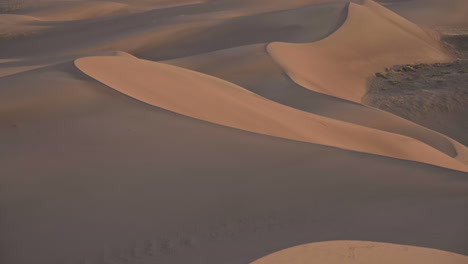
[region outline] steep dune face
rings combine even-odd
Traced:
[[[265,50],[265,45],[260,44],[240,47],[171,60],[163,62],[211,75],[236,84],[248,90],[268,99],[300,110],[334,119],[367,127],[412,137],[429,145],[448,155],[462,159],[467,151],[461,144],[443,135],[399,117],[386,112],[353,102],[341,99],[320,93],[301,87],[290,79]]]
[[[468,263],[468,256],[432,249],[410,246],[399,245],[384,243],[357,241],[332,241],[328,242],[315,243],[298,246],[280,251],[253,262],[251,264],[281,264],[286,263],[291,264],[314,263],[341,264],[355,263],[366,264],[380,263],[387,264],[411,264],[416,263],[439,264],[461,264]]]
[[[121,92],[146,103],[195,118],[227,126],[264,134],[366,152],[429,163],[459,170],[467,170],[467,166],[416,140],[398,135],[349,124],[304,112],[267,100],[231,83],[216,78],[173,66],[131,58],[115,57],[90,57],[78,59],[75,63],[80,70],[97,80]]]
[[[365,0],[363,5],[350,3],[347,20],[337,31],[328,37],[318,42],[307,44],[273,43],[268,46],[268,51],[294,81],[306,88],[337,97],[353,101],[359,102],[365,91],[367,77],[378,71],[382,71],[385,67],[403,63],[448,61],[454,59],[443,50],[438,41],[420,28],[408,21],[391,12],[374,2]]]

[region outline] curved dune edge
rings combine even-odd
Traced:
[[[414,63],[428,63],[449,61],[454,58],[444,50],[438,40],[416,25],[374,2],[365,0],[362,5],[350,3],[348,9],[348,16],[344,24],[328,37],[316,42],[303,44],[283,43],[278,42],[270,43],[266,48],[272,57],[296,83],[308,89],[355,102],[360,102],[366,88],[366,79],[374,73],[383,70],[387,67],[399,64]]]
[[[427,163],[457,170],[468,171],[467,166],[454,159],[423,143],[408,137],[359,126],[308,113],[273,102],[229,82],[207,75],[170,65],[128,57],[86,57],[75,60],[76,67],[86,74],[100,82],[120,92],[143,102],[171,111],[198,119],[222,125],[267,135],[370,153]]]
[[[370,264],[380,263],[385,264],[413,264],[417,263],[432,264],[464,264],[468,263],[468,256],[458,254],[434,249],[386,243],[358,241],[327,241],[302,245],[283,250],[264,257],[251,263],[252,264],[303,264],[307,263],[328,264],[345,264],[349,263]]]
[[[375,108],[333,97],[337,107],[332,107],[328,101],[322,101],[315,96],[303,96],[302,87],[293,82],[267,53],[264,44],[256,44],[206,53],[161,62],[168,64],[207,74],[236,84],[270,100],[304,111],[342,121],[379,130],[385,131],[410,137],[423,142],[456,159],[468,165],[468,162],[465,157],[468,150],[464,145],[443,134],[417,124],[403,118]],[[367,111],[359,113],[361,119],[352,118],[354,109],[343,110],[340,105],[358,105]],[[344,114],[323,114],[328,112],[340,113]],[[320,95],[310,90],[309,94]],[[313,109],[305,105],[314,105]],[[376,111],[381,116],[375,116]],[[412,130],[409,134],[407,128]],[[292,99],[293,94],[296,98]],[[299,86],[301,91],[297,90]],[[341,109],[337,112],[336,109]]]

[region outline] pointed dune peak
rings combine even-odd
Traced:
[[[373,1],[362,1],[361,4],[355,3],[349,3],[347,18],[343,25],[332,34],[326,38],[316,42],[304,44],[281,43],[277,42],[268,45],[268,51],[275,60],[295,82],[309,89],[351,101],[360,102],[365,92],[366,79],[374,73],[383,70],[387,67],[399,64],[412,63],[426,63],[450,61],[454,58],[440,46],[438,38],[414,24]]]
[[[232,83],[204,74],[170,65],[128,57],[112,56],[114,57],[87,57],[76,60],[75,64],[81,71],[100,82],[120,92],[143,102],[180,114],[221,125],[272,136],[354,150],[427,163],[459,170],[467,170],[466,166],[458,161],[421,142],[408,137],[381,131],[347,123],[308,113],[270,101]]]

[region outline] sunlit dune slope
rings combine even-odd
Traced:
[[[376,263],[391,264],[412,264],[416,263],[435,264],[463,264],[468,263],[468,256],[461,255],[449,252],[433,249],[402,245],[375,242],[355,241],[328,241],[297,246],[277,252],[253,262],[251,264],[295,264],[316,263],[339,264],[372,264]]]
[[[384,111],[353,102],[310,90],[300,86],[290,79],[265,50],[265,44],[257,44],[207,53],[163,62],[214,76],[236,84],[270,100],[301,110],[330,118],[406,136],[414,138],[427,144],[450,156],[463,160],[468,156],[466,147],[459,143],[441,134]]]
[[[328,37],[320,41],[308,44],[273,43],[268,46],[268,51],[294,81],[303,86],[312,90],[359,103],[365,91],[367,77],[378,71],[382,71],[385,67],[399,64],[419,62],[439,62],[454,59],[441,46],[436,36],[431,35],[414,24],[372,1],[365,0],[362,5],[353,3],[349,5],[348,17],[345,22],[338,30]]]
[[[411,138],[342,122],[297,110],[268,100],[231,83],[220,79],[174,66],[134,58],[114,57],[90,57],[79,59],[75,61],[76,66],[85,73],[95,79],[121,92],[146,103],[185,115],[219,124],[263,134],[310,142],[383,155],[424,162],[460,170],[467,170],[466,166],[431,147]]]

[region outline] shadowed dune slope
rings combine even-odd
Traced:
[[[218,263],[233,264],[248,263],[273,252],[299,244],[332,240],[355,240],[378,241],[434,248],[467,254],[466,224],[468,217],[466,209],[468,185],[467,174],[430,165],[384,157],[262,135],[225,127],[187,117],[142,103],[105,86],[82,73],[71,62],[5,77],[0,79],[0,98],[12,103],[0,111],[1,144],[0,189],[1,232],[0,241],[2,262],[15,264],[30,263],[138,263],[195,264]]]
[[[205,3],[152,10],[138,13],[91,20],[54,24],[54,28],[43,34],[0,42],[0,56],[6,58],[19,57],[52,56],[76,54],[99,51],[120,50],[134,54],[141,58],[156,60],[164,60],[187,56],[244,45],[276,41],[299,42],[309,42],[318,40],[328,35],[340,26],[344,17],[346,4],[342,2],[313,5],[314,1],[303,1],[299,3],[282,3],[276,9],[283,6],[284,10],[271,10],[279,1],[273,2],[262,9],[259,4],[256,9],[251,10],[246,3],[244,8],[239,7],[230,9],[226,7],[226,3],[214,1]]]
[[[463,264],[468,263],[468,256],[461,255],[434,249],[384,243],[357,241],[331,241],[302,245],[280,251],[253,262],[251,264],[282,264],[286,263],[291,264],[317,263],[338,264],[350,264],[354,263],[367,264],[381,263],[386,264],[412,264],[416,263],[437,264]]]
[[[38,1],[40,2],[32,1],[22,1],[17,10],[14,10],[13,13],[31,16],[47,21],[66,21],[88,19],[123,14],[128,12],[128,5],[111,1]]]
[[[148,46],[134,52],[138,57],[153,60],[164,60],[188,56],[235,47],[259,43],[267,43],[275,41],[284,41],[296,43],[312,42],[322,39],[332,33],[343,23],[347,12],[346,3],[337,2],[339,3],[328,3],[317,5],[311,5],[271,12],[263,12],[259,14],[243,15],[237,15],[231,18],[218,15],[217,20],[212,24],[200,29],[199,33],[176,39],[170,43],[170,48],[166,49],[164,55],[159,52],[161,45]]]
[[[53,65],[64,63],[68,63],[73,60],[85,56],[127,56],[134,57],[128,53],[117,51],[103,51],[101,52],[96,52],[86,53],[78,55],[60,56],[49,58],[50,57],[31,59],[12,59],[0,60],[0,77],[4,77],[15,74],[21,73],[32,70],[40,68],[44,68]]]
[[[173,66],[134,58],[114,57],[88,57],[75,60],[76,66],[85,73],[95,79],[123,93],[146,103],[199,119],[227,126],[264,134],[366,152],[424,162],[460,170],[468,170],[465,165],[421,142],[407,137],[351,124],[304,112],[273,102],[226,81],[210,76]]]
[[[362,5],[350,3],[347,20],[338,30],[328,37],[320,41],[308,44],[273,43],[268,46],[268,51],[294,81],[302,86],[312,90],[359,103],[365,91],[367,77],[378,71],[382,71],[385,67],[398,64],[418,62],[438,62],[447,61],[454,59],[444,51],[438,40],[414,24],[372,1],[365,1]]]

